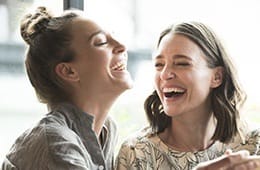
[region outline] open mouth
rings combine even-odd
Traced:
[[[111,68],[113,71],[122,71],[126,70],[127,66],[127,64],[125,60],[120,60],[122,61],[119,61],[112,65]]]
[[[166,98],[178,97],[182,96],[185,92],[185,90],[180,88],[163,88],[163,93]]]

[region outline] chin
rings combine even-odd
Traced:
[[[126,84],[127,88],[128,89],[129,89],[133,88],[134,84],[132,78],[129,78],[129,79]]]
[[[129,73],[125,75],[124,76],[119,78],[120,77],[116,78],[118,81],[116,83],[120,84],[121,87],[126,90],[129,89],[133,88],[133,83],[134,85],[133,80],[130,74]]]
[[[171,117],[175,117],[180,115],[182,114],[174,109],[170,108],[164,108],[164,111],[167,116]]]
[[[123,91],[128,90],[133,88],[133,83],[132,79],[129,79],[129,80],[121,82],[120,81],[120,86]]]
[[[118,92],[121,93],[122,93],[127,90],[133,88],[133,80],[131,76],[128,71],[123,71],[119,72],[113,72],[113,74],[111,74],[112,88],[113,89]]]

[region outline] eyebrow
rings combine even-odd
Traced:
[[[105,32],[101,30],[100,30],[98,31],[97,31],[93,33],[89,36],[88,41],[89,41],[95,36],[98,34],[103,33],[101,34],[105,34]]]
[[[172,56],[172,58],[177,59],[186,58],[184,59],[193,60],[191,58],[185,55],[179,54],[175,54],[177,55]],[[159,59],[164,58],[162,55],[158,55],[153,58],[155,59]]]

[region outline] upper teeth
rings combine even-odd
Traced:
[[[163,92],[166,93],[173,92],[177,92],[181,93],[185,91],[184,89],[176,88],[163,88]]]
[[[122,70],[126,68],[126,61],[120,61],[118,62],[111,67],[113,70]]]

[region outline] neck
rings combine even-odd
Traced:
[[[83,111],[93,116],[94,117],[93,126],[94,127],[92,127],[98,137],[100,134],[106,118],[108,114],[110,109],[115,101],[118,97],[119,95],[100,96],[94,95],[96,96],[90,95],[92,96],[84,97],[85,98],[79,97],[75,97],[73,101],[73,103]]]
[[[176,150],[188,152],[192,152],[204,150],[210,146],[214,141],[211,139],[215,131],[216,125],[213,114],[209,114],[209,116],[205,117],[204,115],[204,119],[188,121],[184,121],[177,119],[174,118],[170,127],[166,128],[164,132],[163,132],[158,136],[170,147],[171,147]]]

